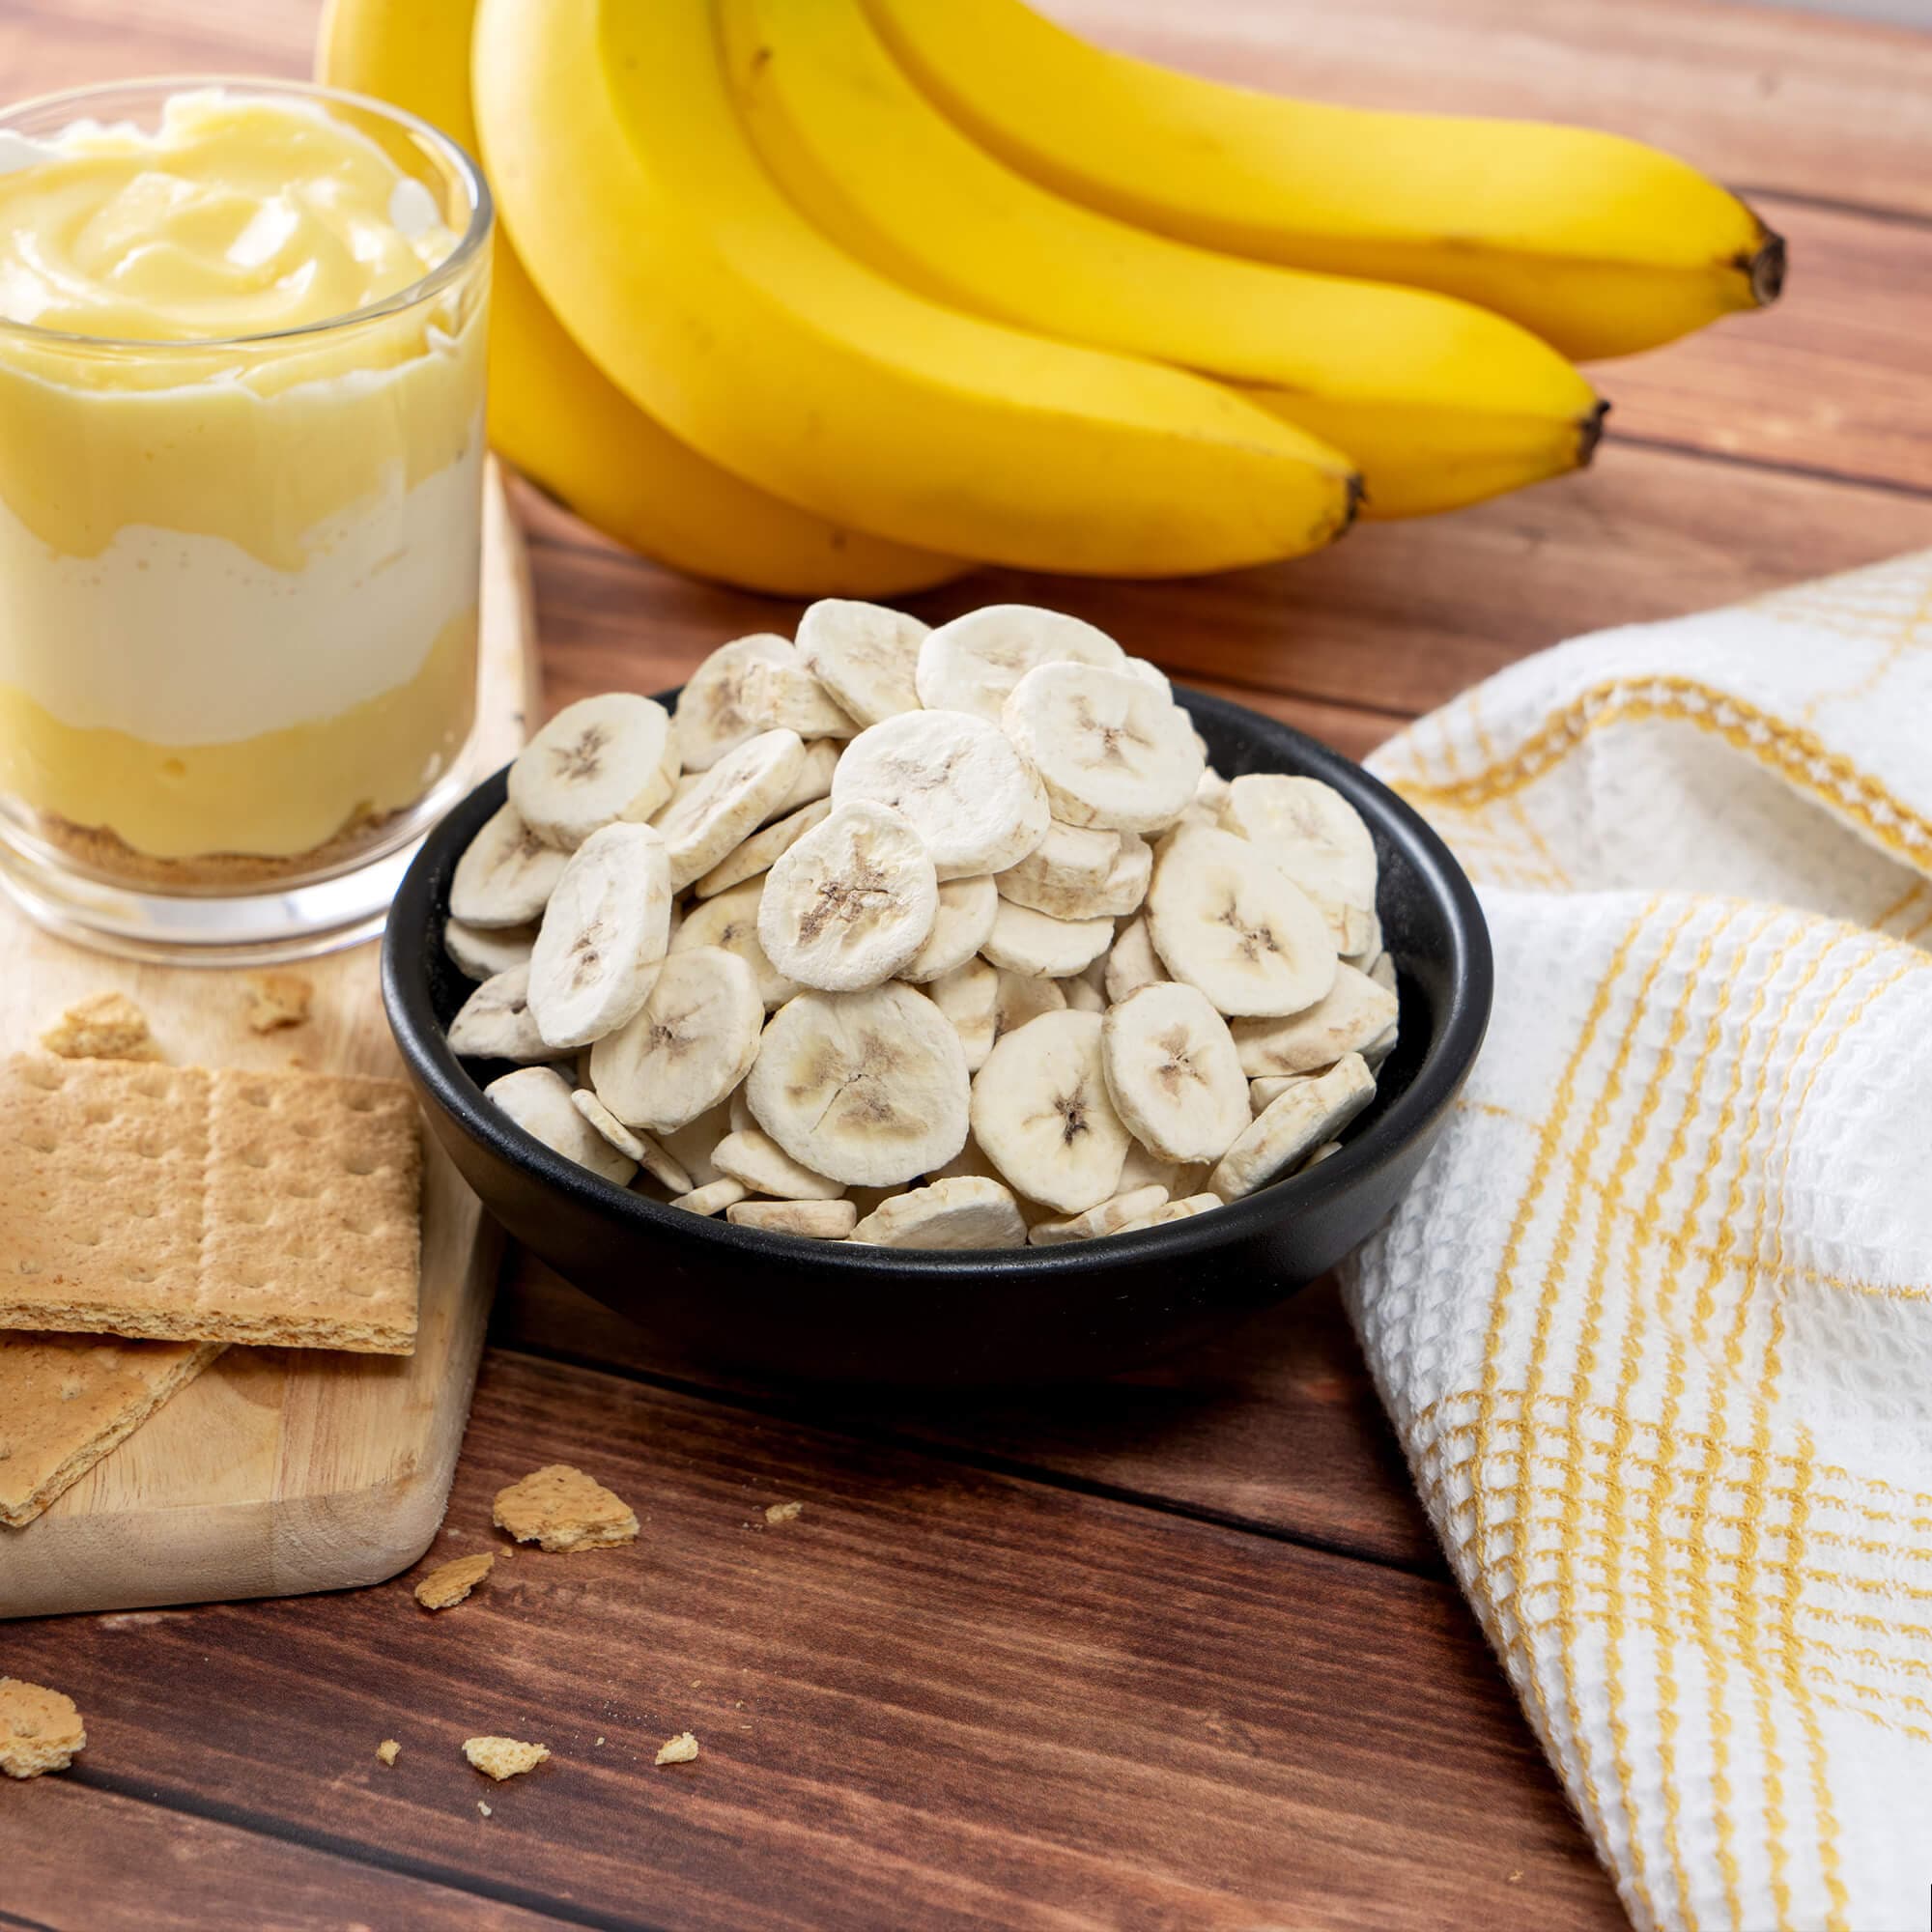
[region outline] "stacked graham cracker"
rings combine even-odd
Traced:
[[[43,1037],[55,1050],[0,1061],[0,1524],[24,1525],[233,1343],[409,1354],[414,1347],[419,1270],[421,1151],[413,1104],[400,1082],[293,1070],[265,1072],[161,1065],[137,1012],[123,1001],[111,1023],[64,1024]]]

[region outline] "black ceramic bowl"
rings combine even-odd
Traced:
[[[452,868],[474,833],[506,797],[503,772],[481,784],[430,834],[397,895],[384,939],[383,979],[387,1016],[435,1134],[490,1210],[511,1234],[571,1281],[640,1324],[669,1366],[710,1366],[759,1378],[954,1388],[1085,1377],[1139,1365],[1240,1321],[1328,1270],[1383,1220],[1414,1175],[1474,1061],[1490,1013],[1493,972],[1487,931],[1470,885],[1438,838],[1402,801],[1354,764],[1286,725],[1211,696],[1178,690],[1224,775],[1281,771],[1322,779],[1349,799],[1373,830],[1380,864],[1379,918],[1400,977],[1401,1042],[1380,1070],[1378,1095],[1328,1160],[1223,1208],[1134,1234],[1044,1249],[971,1252],[890,1250],[772,1235],[676,1210],[594,1177],[526,1135],[482,1096],[482,1084],[501,1067],[469,1068],[448,1050],[443,1029],[470,989],[440,944]]]

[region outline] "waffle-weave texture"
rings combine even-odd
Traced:
[[[1530,1718],[1639,1926],[1920,1932],[1932,1898],[1932,553],[1705,614],[1583,638],[1517,665],[1401,734],[1371,764],[1440,830],[1480,888],[1498,957],[1494,1020],[1455,1119],[1401,1209],[1349,1270],[1350,1308],[1429,1513]]]

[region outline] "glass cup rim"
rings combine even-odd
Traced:
[[[183,73],[88,84],[31,97],[0,109],[0,131],[8,131],[21,117],[72,107],[75,119],[83,117],[88,103],[111,97],[153,94],[157,99],[191,91],[233,91],[258,99],[281,96],[336,104],[379,117],[415,136],[446,161],[466,190],[469,206],[469,222],[450,254],[407,286],[359,308],[285,328],[233,335],[161,340],[103,336],[47,328],[0,317],[0,335],[69,350],[128,351],[158,358],[224,349],[249,349],[298,341],[408,311],[455,283],[488,242],[494,222],[494,201],[480,166],[458,141],[419,115],[374,97],[315,82],[232,73]]]

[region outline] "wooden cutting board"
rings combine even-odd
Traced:
[[[233,1348],[23,1529],[0,1528],[0,1618],[300,1593],[381,1581],[416,1560],[439,1527],[462,1437],[497,1267],[499,1239],[470,1192],[426,1134],[420,1320],[416,1352],[405,1359],[312,1350]],[[44,934],[0,897],[0,1054],[27,1048],[69,1003],[102,989],[122,988],[145,1010],[164,1055],[171,1063],[287,1067],[295,1055],[315,1070],[392,1075],[399,1069],[379,996],[377,945],[369,943],[298,967],[314,984],[312,1014],[303,1026],[259,1037],[245,1026],[246,971],[137,965],[89,952]],[[535,641],[526,559],[498,478],[487,486],[477,772],[493,770],[520,747],[535,693]]]

